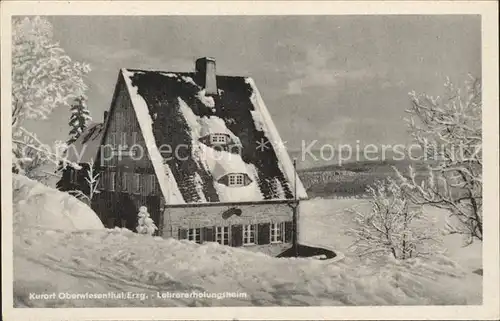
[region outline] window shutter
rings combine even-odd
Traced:
[[[111,191],[115,191],[115,174],[117,173],[113,172],[109,172],[110,177],[109,190]]]
[[[243,229],[242,225],[232,225],[231,228],[231,246],[235,247],[239,247],[242,246],[243,242],[243,236],[242,229]]]
[[[129,184],[128,173],[126,172],[122,172],[122,176],[121,189],[123,191],[128,191]]]
[[[151,194],[155,195],[157,194],[157,190],[156,177],[153,173],[151,176],[150,174],[151,184]]]
[[[270,242],[270,224],[268,223],[261,223],[259,224],[258,225],[258,231],[257,236],[258,234],[258,240],[257,244],[269,244]]]
[[[178,232],[178,239],[182,240],[183,239],[187,239],[187,229],[179,229]]]
[[[250,184],[251,182],[252,184],[252,181],[250,177],[246,174],[244,176],[244,185],[246,186]]]
[[[116,133],[110,133],[110,144],[112,145],[112,149],[116,149]]]
[[[285,222],[285,242],[289,243],[292,242],[293,229],[293,225],[292,221],[289,221]]]
[[[213,242],[215,241],[215,237],[214,235],[215,231],[215,227],[205,227],[203,233],[203,241],[208,242]]]
[[[227,186],[229,185],[229,175],[224,175],[226,176],[221,177],[218,182],[221,184],[223,184]]]
[[[106,172],[101,172],[101,174],[99,176],[98,185],[98,189],[101,190],[105,189],[104,179],[105,179]]]

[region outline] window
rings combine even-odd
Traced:
[[[141,180],[141,174],[137,173],[134,173],[134,176],[133,193],[138,194],[140,194]]]
[[[197,243],[201,243],[201,228],[190,228],[192,229],[188,229],[187,238],[188,240],[193,241]]]
[[[78,181],[78,170],[73,168],[71,169],[70,170],[70,179],[72,183],[77,183]]]
[[[227,137],[225,134],[221,134],[217,133],[215,134],[211,134],[211,143],[214,144],[226,144],[227,142]]]
[[[122,175],[122,180],[121,184],[122,188],[121,187],[122,191],[129,191],[128,186],[130,180],[129,179],[129,173],[127,172],[123,172]]]
[[[110,133],[109,142],[110,143],[113,150],[115,150],[117,148],[116,143],[116,133]]]
[[[243,186],[244,184],[244,175],[242,174],[236,173],[238,174],[229,174],[228,179],[228,185],[231,186]]]
[[[215,241],[223,245],[229,245],[229,228],[228,226],[225,226],[221,227],[216,227],[216,230]]]
[[[120,139],[120,143],[119,150],[126,150],[128,149],[127,140],[127,133],[125,132],[121,132]]]
[[[137,134],[139,133],[135,132],[132,132],[132,145],[136,145],[137,143]]]
[[[243,231],[243,245],[254,245],[255,243],[255,225],[251,224],[253,225],[245,225]]]
[[[271,224],[270,225],[270,242],[273,243],[278,243],[283,242],[284,223],[273,223]]]
[[[113,172],[109,172],[109,186],[107,186],[108,190],[111,191],[115,191],[115,174],[117,173]]]

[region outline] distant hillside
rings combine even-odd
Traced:
[[[378,180],[382,180],[388,177],[394,177],[395,173],[393,166],[403,172],[407,172],[409,164],[413,166],[418,173],[425,173],[426,169],[426,164],[420,162],[384,160],[385,161],[370,161],[352,162],[341,165],[327,165],[319,167],[299,170],[299,175],[307,191],[309,197],[333,197],[362,196],[365,192],[366,188]]]

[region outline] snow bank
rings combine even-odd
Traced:
[[[74,197],[66,193],[56,190],[23,176],[13,174],[13,213],[14,227],[19,228],[34,227],[67,231],[98,229],[103,229],[103,225],[97,215],[93,212],[91,208]]]
[[[389,260],[384,265],[375,265],[367,261],[360,264],[332,263],[308,259],[276,258],[238,248],[232,248],[213,243],[198,245],[192,242],[139,235],[125,229],[117,228],[113,230],[99,230],[81,233],[56,232],[52,233],[37,232],[23,233],[15,244],[15,276],[14,293],[17,306],[45,307],[180,306],[306,305],[389,305],[466,304],[467,300],[462,291],[452,291],[462,280],[462,275],[453,263],[441,258],[431,261],[412,261],[403,264]],[[96,293],[127,291],[145,294],[144,299],[44,300],[29,300],[29,292],[61,292],[82,293],[90,291]],[[158,292],[198,292],[221,293],[228,292],[245,293],[246,297],[215,299],[200,298],[160,299],[156,296]]]
[[[14,239],[14,294],[16,307],[100,307],[123,306],[135,307],[144,306],[283,306],[396,305],[460,305],[481,303],[481,277],[464,271],[455,261],[445,256],[438,256],[425,260],[417,259],[400,262],[387,257],[380,260],[354,260],[347,255],[343,261],[335,262],[296,258],[274,258],[261,253],[254,253],[242,248],[231,248],[214,243],[196,244],[192,242],[140,235],[125,229],[101,229],[81,231],[48,230],[33,228],[26,228],[17,232]],[[327,218],[335,214],[335,206],[340,209],[347,205],[348,201],[342,201],[337,205],[336,200],[318,200],[303,208],[310,211],[307,220],[315,216],[314,220],[323,222],[324,226],[316,225],[316,229],[301,230],[301,236],[306,241],[323,230],[323,235],[342,234],[342,227],[329,226]],[[81,300],[76,299],[30,300],[29,293],[75,293],[103,293],[124,291],[142,294],[144,298],[101,298]],[[157,297],[157,292],[174,292],[241,293],[246,295],[218,299],[197,297],[162,299]],[[28,213],[36,213],[32,207]]]

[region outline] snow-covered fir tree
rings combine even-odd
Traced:
[[[68,144],[69,145],[76,141],[81,134],[87,127],[92,120],[91,116],[86,103],[87,98],[83,94],[75,99],[73,104],[71,105],[70,110],[71,113],[69,123],[70,128]]]
[[[148,212],[146,207],[142,205],[139,209],[138,218],[138,224],[136,228],[136,231],[140,234],[142,234],[153,235],[157,229],[158,229],[153,220]]]

